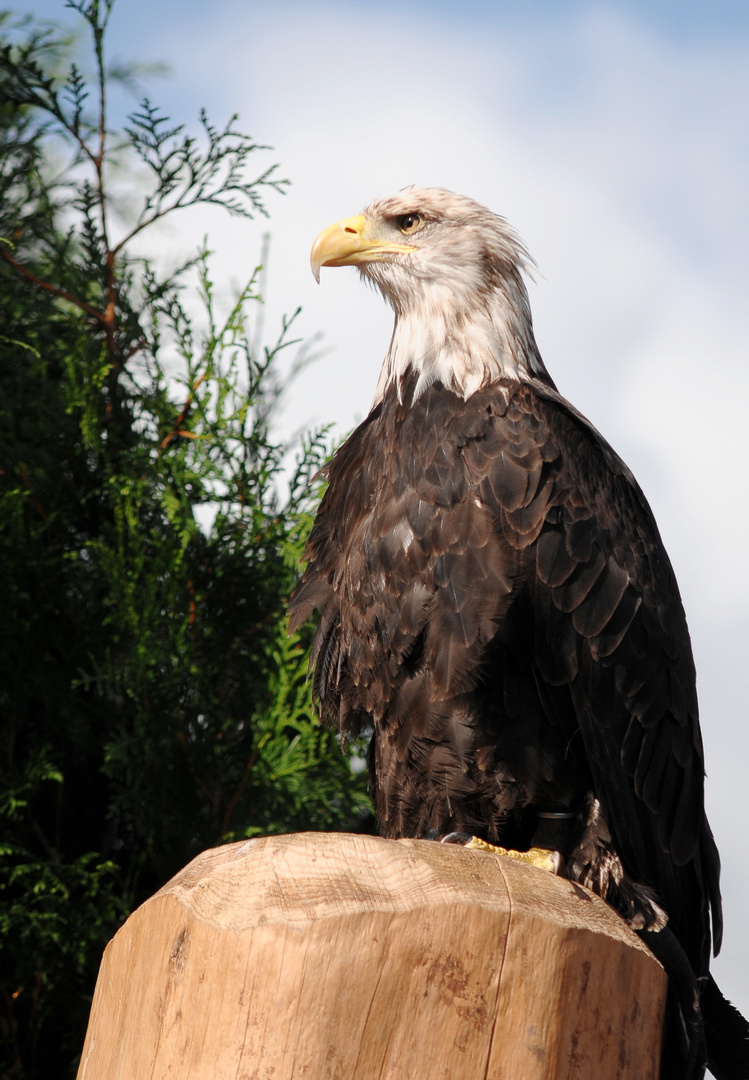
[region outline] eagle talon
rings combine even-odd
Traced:
[[[564,859],[560,852],[538,847],[533,847],[526,851],[518,851],[504,848],[487,842],[476,836],[461,832],[453,832],[441,838],[442,843],[460,844],[464,847],[487,851],[528,864],[547,871],[555,875],[560,875],[564,868]]]
[[[455,831],[440,837],[439,842],[444,843],[461,845],[465,846],[469,846],[472,841],[477,839],[473,835],[465,832]]]

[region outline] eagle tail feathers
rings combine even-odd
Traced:
[[[733,1004],[724,997],[712,976],[709,976],[701,992],[700,1003],[706,1035],[708,1067],[716,1080],[749,1080],[749,1023]]]

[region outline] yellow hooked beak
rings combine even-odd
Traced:
[[[362,214],[335,223],[322,231],[315,240],[310,254],[310,264],[315,279],[319,284],[321,267],[355,265],[381,260],[392,254],[409,253],[418,250],[413,246],[397,243],[377,235],[372,222]]]

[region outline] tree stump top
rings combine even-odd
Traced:
[[[444,904],[476,904],[490,912],[529,912],[534,918],[567,927],[603,934],[653,958],[641,940],[607,904],[589,890],[567,880],[490,852],[416,839],[389,840],[366,835],[339,833],[304,833],[265,837],[231,844],[202,852],[153,897],[173,896],[197,918],[223,929],[243,930],[279,922],[307,923],[365,911],[402,912]]]

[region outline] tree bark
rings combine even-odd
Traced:
[[[78,1080],[352,1080],[657,1080],[666,977],[660,965],[625,923],[594,894],[564,879],[494,854],[420,840],[388,840],[357,835],[309,833],[248,841],[205,851],[132,915],[106,949],[97,984]]]

